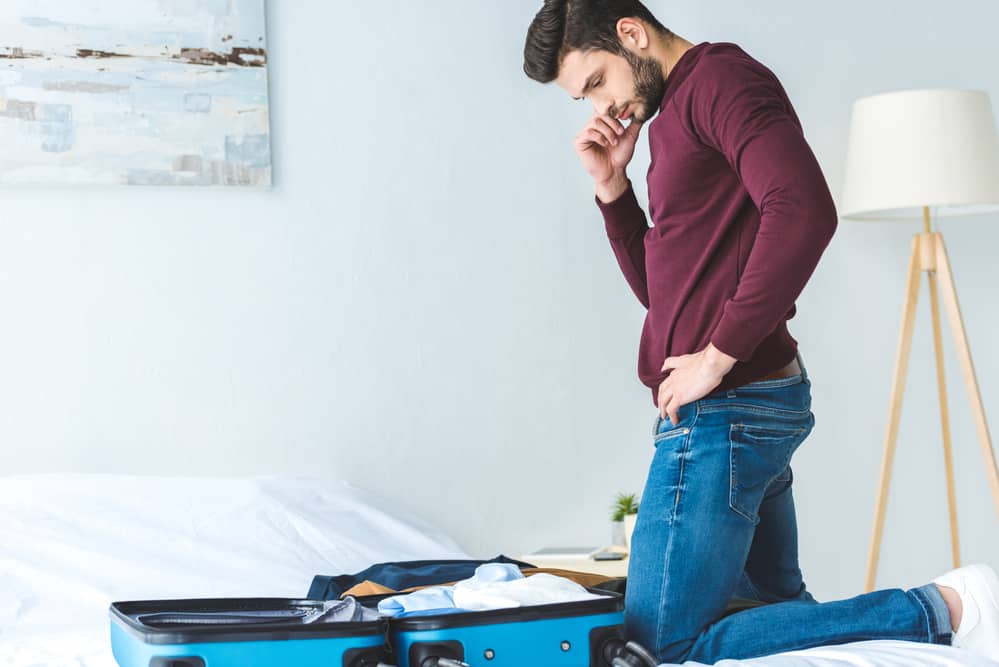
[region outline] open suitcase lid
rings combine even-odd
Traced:
[[[303,622],[308,615],[323,608],[324,601],[280,598],[220,598],[216,599],[193,599],[126,601],[112,603],[109,612],[112,622],[147,644],[180,644],[272,640],[338,638],[378,635],[385,633],[386,619],[367,621],[325,621]]]

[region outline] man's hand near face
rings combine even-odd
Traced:
[[[626,129],[620,120],[605,114],[599,114],[593,116],[575,138],[574,146],[587,173],[594,179],[595,193],[600,200],[606,203],[616,199],[627,190],[626,167],[632,158],[642,124],[633,120]]]

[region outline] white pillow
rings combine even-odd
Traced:
[[[190,597],[304,597],[314,574],[353,573],[378,562],[429,559],[469,558],[453,540],[429,524],[344,482],[305,478],[184,478],[95,475],[0,476],[0,649],[27,651],[56,646],[59,633],[66,637],[66,650],[79,657],[81,640],[89,639],[105,648],[108,628],[107,609],[111,601]]]

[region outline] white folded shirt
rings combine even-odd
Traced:
[[[455,607],[471,610],[479,610],[569,602],[602,597],[587,591],[583,586],[566,578],[544,573],[529,576],[502,581],[482,581],[471,579],[459,582],[454,586],[453,595]]]

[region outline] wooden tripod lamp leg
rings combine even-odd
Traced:
[[[956,507],[956,498],[954,478],[948,404],[945,377],[945,370],[938,293],[938,284],[939,276],[935,268],[927,273],[930,297],[937,375],[939,400],[942,430],[945,469],[951,538],[953,568],[960,568],[960,547]],[[926,264],[935,267],[935,241],[931,236],[927,245],[930,252]]]
[[[999,469],[997,465],[971,355],[970,348],[961,313],[948,257],[942,235],[938,232],[934,232],[934,239],[938,280],[940,281],[941,290],[956,345],[957,351],[972,409],[972,413],[978,436],[996,512],[999,516]]]
[[[866,592],[873,590],[877,568],[892,466],[902,406],[905,382],[912,343],[912,338],[919,292],[921,268],[920,253],[920,236],[913,237],[902,323],[899,337],[889,409],[889,417],[881,468],[874,523],[869,553],[866,578]]]

